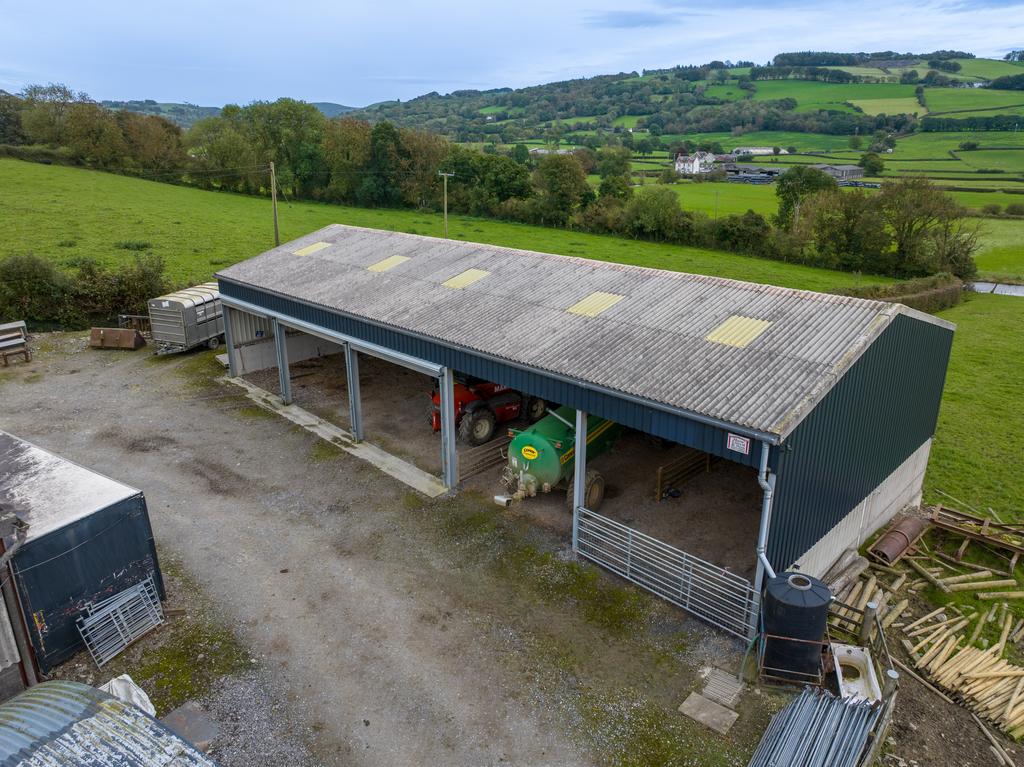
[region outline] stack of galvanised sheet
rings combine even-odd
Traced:
[[[757,750],[749,763],[749,767],[855,767],[867,748],[870,735],[880,715],[881,708],[878,704],[860,700],[842,699],[817,688],[805,687],[800,696],[772,718]]]

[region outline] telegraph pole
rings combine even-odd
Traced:
[[[270,172],[271,197],[272,201],[274,231],[275,247],[280,245],[277,199],[277,189],[275,167],[274,162],[270,162],[269,168]]]
[[[444,237],[448,238],[448,217],[447,194],[448,178],[452,177],[456,174],[450,172],[446,173],[439,170],[438,175],[442,177],[444,190],[443,195],[443,208],[444,230]]]

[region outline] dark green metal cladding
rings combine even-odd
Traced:
[[[953,336],[951,329],[899,314],[826,396],[774,452],[777,479],[767,554],[775,570],[781,572],[791,565],[825,535],[934,434]]]

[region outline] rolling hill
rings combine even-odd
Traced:
[[[99,102],[104,108],[115,110],[125,110],[137,113],[162,116],[186,130],[202,118],[220,115],[221,107],[201,106],[188,103],[159,102],[148,100],[115,101],[107,100]],[[352,111],[356,108],[331,102],[312,102],[326,117],[332,118]]]

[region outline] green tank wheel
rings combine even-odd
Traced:
[[[605,481],[600,472],[589,468],[586,473],[584,492],[584,507],[595,512],[599,508],[603,501],[605,493]],[[573,509],[574,486],[575,478],[571,476],[568,482],[566,497],[566,504],[570,511]]]

